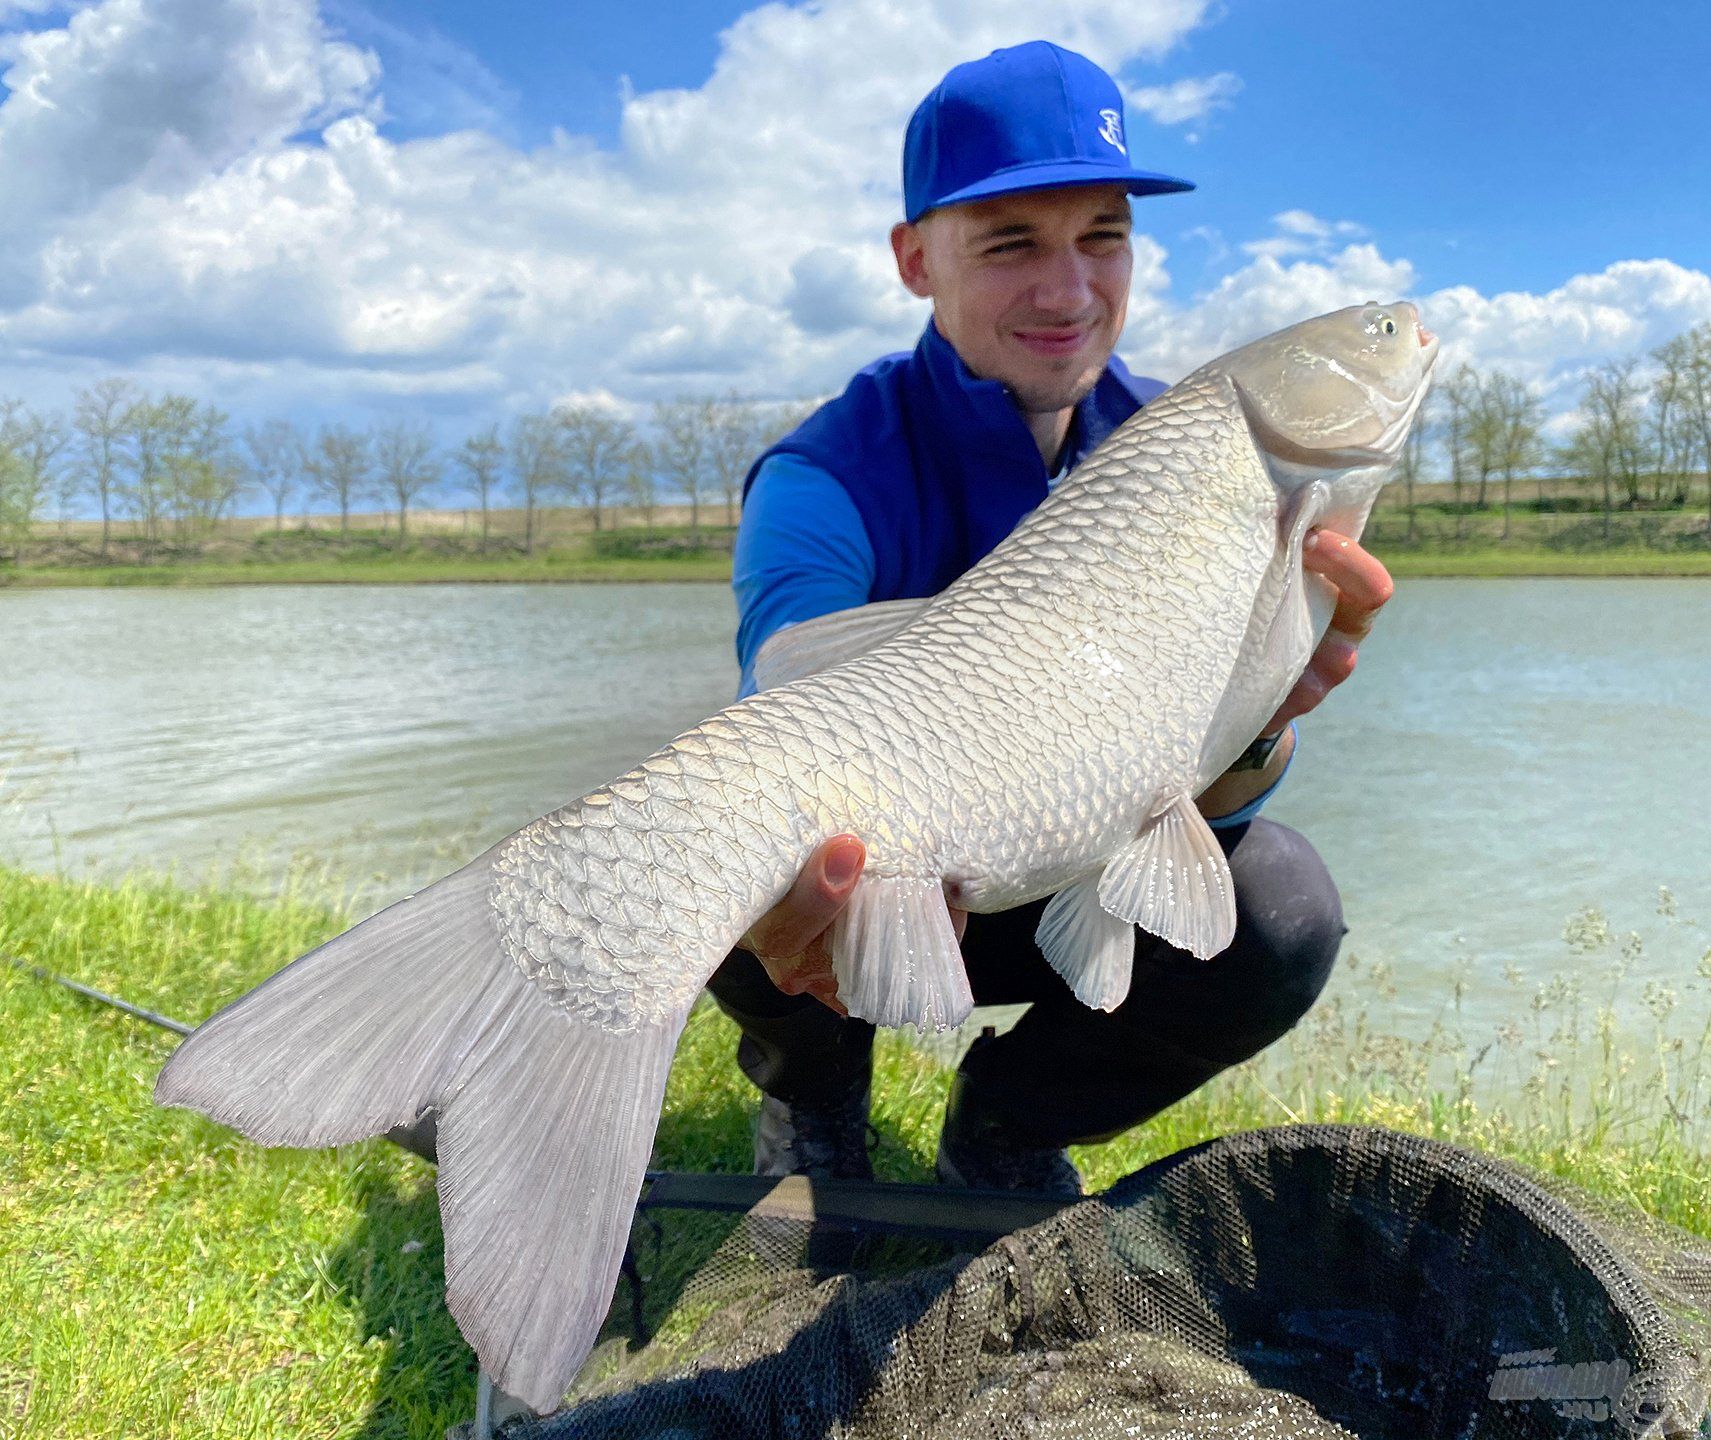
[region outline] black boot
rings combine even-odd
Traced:
[[[1082,1177],[1063,1149],[1025,1144],[1006,1127],[1003,1117],[982,1104],[978,1084],[960,1071],[955,1074],[935,1168],[940,1182],[963,1187],[1035,1192],[1069,1197],[1083,1195]]]
[[[865,1086],[836,1101],[791,1104],[767,1094],[762,1096],[755,1137],[754,1174],[765,1176],[805,1175],[815,1178],[872,1180],[873,1172],[869,1149],[869,1088]]]

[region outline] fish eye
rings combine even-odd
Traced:
[[[1382,315],[1376,320],[1374,328],[1387,335],[1393,335],[1397,333],[1397,326],[1395,321],[1390,315]]]

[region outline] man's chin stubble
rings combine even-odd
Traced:
[[[1099,375],[1097,371],[1068,383],[1047,387],[1042,386],[1010,387],[1011,393],[1019,409],[1025,414],[1054,414],[1077,405],[1096,385]]]

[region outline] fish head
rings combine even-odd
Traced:
[[[1424,326],[1413,302],[1369,302],[1315,317],[1251,343],[1213,363],[1233,382],[1257,445],[1287,503],[1317,482],[1326,488],[1318,522],[1357,538],[1390,469],[1397,463],[1426,392],[1438,354],[1438,338]]]

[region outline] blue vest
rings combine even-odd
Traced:
[[[930,320],[915,350],[886,356],[859,372],[840,396],[828,402],[758,459],[744,483],[745,496],[762,462],[774,454],[793,454],[831,474],[848,493],[865,526],[877,562],[873,601],[926,596],[939,592],[993,549],[1048,493],[1048,475],[1035,441],[1004,384],[975,377]],[[1067,463],[1075,465],[1133,412],[1167,388],[1159,381],[1134,377],[1114,354],[1094,388],[1076,407],[1068,437]]]

